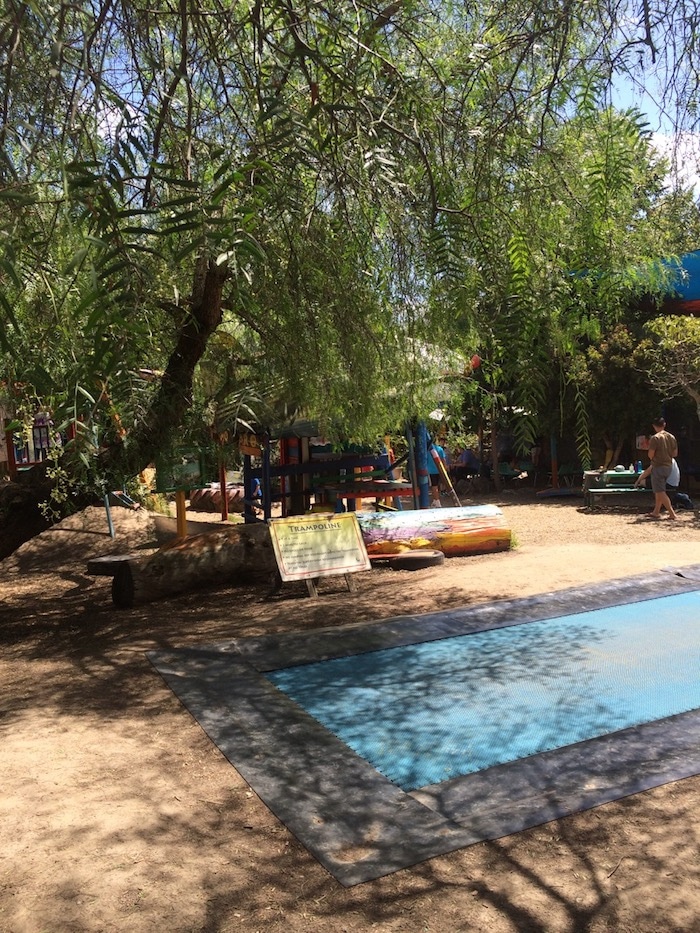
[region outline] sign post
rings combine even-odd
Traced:
[[[353,590],[348,574],[359,571],[372,569],[356,515],[350,513],[324,514],[320,513],[275,519],[270,522],[271,538],[280,576],[282,582],[306,580],[310,595],[317,595],[315,581],[321,577],[333,575],[345,575],[349,589]]]

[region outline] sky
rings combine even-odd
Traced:
[[[671,164],[668,183],[676,182],[693,188],[697,197],[700,197],[700,133],[685,132],[675,132],[671,119],[663,113],[654,94],[639,86],[626,81],[619,77],[611,95],[613,104],[618,109],[635,107],[647,117],[652,135],[652,141],[659,154],[667,158]]]

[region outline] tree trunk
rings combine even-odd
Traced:
[[[184,321],[155,397],[146,415],[123,440],[109,448],[101,457],[103,469],[121,482],[136,475],[155,459],[156,455],[167,449],[172,438],[176,436],[191,402],[194,372],[207,346],[209,339],[221,323],[223,287],[228,274],[226,266],[217,266],[214,261],[199,258],[195,271],[190,309]]]
[[[268,526],[261,523],[233,526],[179,540],[165,545],[153,555],[145,557],[131,557],[119,563],[112,583],[112,597],[115,606],[124,609],[209,585],[225,585],[249,579],[259,579],[271,582],[277,567]]]
[[[225,266],[217,266],[214,261],[201,257],[196,264],[190,305],[154,400],[142,421],[128,435],[100,453],[100,465],[105,474],[114,478],[114,488],[120,488],[126,480],[137,475],[161,452],[168,449],[172,437],[176,436],[191,402],[194,373],[210,338],[222,320],[222,292],[228,273]],[[43,517],[39,504],[49,501],[52,482],[46,478],[44,465],[37,465],[17,482],[0,485],[0,560],[11,553],[22,544],[51,525],[51,521]],[[94,495],[86,496],[78,490],[69,503],[71,510],[82,509],[94,500]],[[69,471],[71,465],[63,463]]]

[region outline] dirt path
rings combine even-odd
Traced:
[[[689,512],[678,522],[648,522],[635,513],[614,508],[587,515],[576,498],[537,502],[512,496],[499,501],[519,545],[509,553],[448,561],[442,567],[413,572],[382,569],[359,576],[357,597],[328,580],[316,602],[292,586],[278,598],[264,603],[252,588],[223,587],[121,613],[112,608],[108,580],[84,575],[86,557],[153,545],[150,516],[116,509],[117,542],[109,540],[103,511],[95,509],[43,535],[0,564],[1,797],[0,802],[0,932],[7,933],[53,931],[188,931],[324,931],[461,931],[575,933],[700,931],[700,778],[687,779],[491,843],[484,843],[352,889],[342,889],[280,824],[211,743],[149,665],[144,652],[155,647],[195,645],[237,636],[348,623],[495,599],[515,597],[700,562],[700,522]]]

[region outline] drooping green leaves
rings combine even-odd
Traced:
[[[193,396],[199,413],[225,410],[225,398],[266,398],[279,392],[353,436],[367,436],[431,409],[450,353],[466,359],[476,350],[484,355],[480,411],[524,411],[516,429],[523,446],[539,427],[583,348],[624,312],[630,297],[664,289],[657,257],[686,248],[678,229],[697,229],[692,209],[681,196],[668,210],[646,130],[637,113],[618,114],[603,105],[620,8],[521,0],[472,6],[407,0],[394,4],[242,2],[174,6],[158,0],[153,3],[6,5],[0,27],[11,52],[0,75],[0,206],[0,347],[8,373],[36,381],[35,389],[71,417],[82,416],[104,432],[117,414],[129,438],[153,435],[148,414],[177,421]],[[155,384],[136,375],[144,369],[172,378],[170,409]],[[210,307],[202,312],[201,269],[211,270]],[[212,337],[219,328],[236,338],[225,353]],[[176,367],[186,341],[192,366]]]

